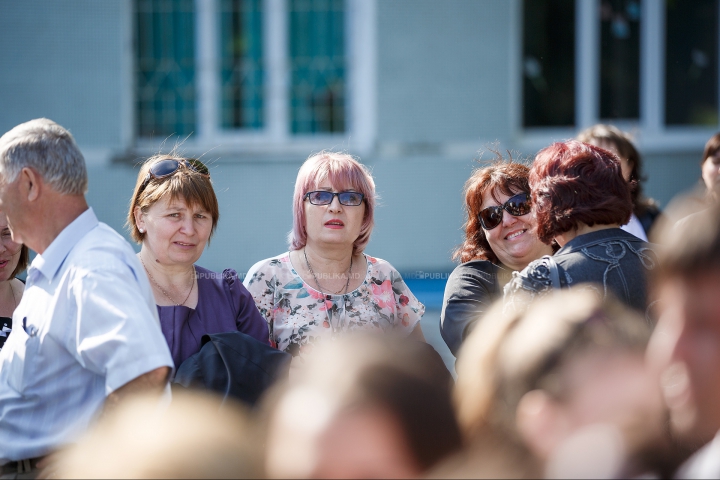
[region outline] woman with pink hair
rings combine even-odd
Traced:
[[[289,252],[255,263],[245,278],[244,285],[251,293],[259,310],[269,324],[271,342],[278,348],[295,356],[304,354],[317,340],[348,331],[371,330],[424,340],[419,322],[426,308],[413,295],[398,272],[387,261],[363,254],[374,226],[375,186],[369,171],[349,154],[322,152],[308,158],[299,170],[293,200],[293,228],[289,235]]]

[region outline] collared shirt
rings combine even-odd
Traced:
[[[633,213],[628,223],[619,227],[623,230],[633,235],[646,242],[648,241],[647,235],[638,217]]]
[[[62,231],[42,255],[37,255],[29,269],[23,298],[14,313],[12,334],[0,353],[0,463],[41,456],[70,441],[85,430],[111,392],[143,374],[158,368],[174,366],[169,350],[161,331],[156,308],[148,280],[139,261],[128,243],[110,227],[98,221],[92,209],[88,209]]]
[[[720,478],[720,432],[718,432],[712,441],[704,446],[683,463],[675,473],[674,478],[681,479],[715,479]]]

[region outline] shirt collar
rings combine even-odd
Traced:
[[[63,229],[47,248],[42,255],[38,254],[33,261],[28,271],[29,277],[35,269],[44,275],[49,281],[53,278],[72,249],[88,232],[97,226],[99,222],[92,208],[90,207]]]

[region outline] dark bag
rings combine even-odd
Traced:
[[[287,378],[291,356],[238,331],[203,335],[201,348],[199,352],[187,358],[177,370],[173,383],[189,388],[204,388],[215,392],[226,398],[230,397],[253,406],[268,387],[276,381]]]

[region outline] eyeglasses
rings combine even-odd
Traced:
[[[488,207],[482,210],[478,215],[480,221],[482,226],[485,230],[491,230],[495,228],[502,222],[503,216],[503,210],[514,216],[522,216],[531,212],[531,205],[528,193],[520,193],[511,197],[502,205]]]
[[[150,167],[149,171],[139,189],[138,195],[141,193],[152,179],[160,179],[168,177],[174,174],[179,169],[181,164],[185,166],[185,167],[198,173],[209,177],[209,170],[202,162],[196,159],[185,159],[181,160],[173,159],[166,159],[157,162]]]
[[[308,192],[305,196],[313,205],[328,205],[332,203],[336,195],[340,203],[341,204],[347,206],[359,206],[362,202],[364,198],[364,194],[357,192],[341,192],[319,191]]]

